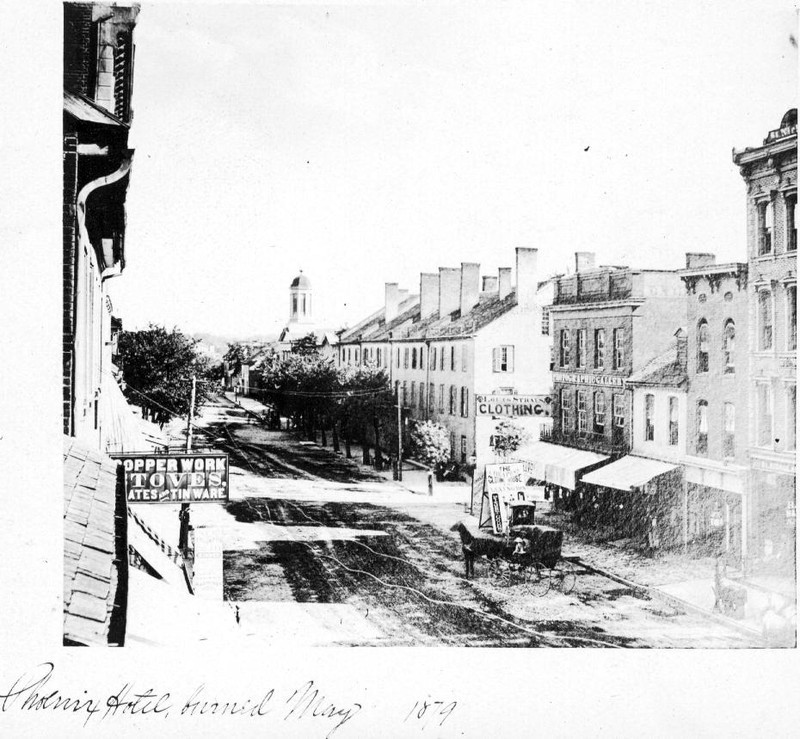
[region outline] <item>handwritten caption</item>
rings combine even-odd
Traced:
[[[279,721],[302,721],[319,727],[329,739],[364,710],[361,702],[332,702],[310,679],[295,689],[283,691],[270,688],[245,699],[223,700],[212,696],[206,685],[202,683],[184,696],[149,688],[136,688],[133,683],[125,683],[117,690],[108,694],[91,695],[84,689],[80,695],[70,695],[55,686],[55,663],[46,662],[16,678],[9,688],[0,693],[0,713],[18,711],[34,714],[38,712],[61,713],[83,717],[83,724],[128,716],[159,716],[167,718],[205,716],[241,717],[254,719],[267,717]],[[421,730],[432,724],[442,726],[456,708],[458,703],[428,699],[417,701],[409,712],[397,715],[398,721]]]

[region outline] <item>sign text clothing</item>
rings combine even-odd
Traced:
[[[181,454],[146,454],[120,455],[116,458],[123,464],[126,498],[129,503],[200,503],[204,502],[223,503],[228,501],[229,465],[228,454],[202,454],[185,453]]]
[[[551,416],[551,397],[547,395],[509,395],[495,394],[493,395],[476,395],[476,411],[478,416],[507,416],[511,417],[528,416]]]

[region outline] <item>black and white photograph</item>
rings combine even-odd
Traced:
[[[22,721],[58,719],[61,732],[323,736],[435,736],[532,735],[538,712],[553,736],[715,736],[790,735],[777,705],[729,726],[743,708],[723,686],[762,673],[776,683],[797,648],[796,456],[798,15],[792,1],[668,2],[392,3],[142,2],[50,2],[36,7],[62,42],[49,52],[64,99],[44,95],[59,141],[47,140],[48,228],[36,228],[38,256],[9,264],[24,272],[48,261],[48,300],[20,299],[33,321],[24,339],[50,345],[31,416],[43,427],[62,482],[34,503],[52,521],[53,559],[27,558],[31,568],[48,572],[46,644],[57,656],[3,669],[0,710]],[[547,711],[542,698],[579,700],[568,684],[620,670],[639,692],[648,674],[645,649],[657,676],[673,655],[683,667],[664,669],[674,694],[684,671],[713,691],[707,712],[679,711],[686,683],[663,718],[648,724],[659,690],[623,720],[609,707],[593,718]],[[319,658],[340,680],[255,687],[243,667],[226,697],[220,680],[240,655],[268,661],[279,651],[295,670]],[[369,713],[369,690],[390,702],[389,684],[345,666],[363,657],[394,680],[419,681],[417,701],[398,702],[392,720]],[[138,681],[131,664],[180,672],[185,658],[203,665],[185,690]],[[26,83],[8,91],[8,106],[23,106],[21,91],[36,86],[35,42]],[[4,400],[12,414],[28,394],[21,386]],[[58,671],[90,675],[101,664],[92,687]],[[487,681],[491,704],[478,709],[473,702]]]

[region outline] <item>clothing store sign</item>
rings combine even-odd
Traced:
[[[476,395],[476,415],[481,416],[505,416],[510,417],[533,416],[551,416],[551,397],[547,395],[515,395],[493,394],[491,395]]]
[[[124,477],[126,500],[131,503],[227,503],[229,494],[229,460],[227,454],[206,454],[181,453],[177,454],[141,454],[115,455],[122,465]]]

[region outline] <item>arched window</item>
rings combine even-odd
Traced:
[[[773,300],[771,291],[767,289],[760,289],[758,295],[758,346],[760,351],[767,351],[772,349],[773,343]]]
[[[735,361],[734,357],[735,343],[735,325],[733,319],[729,319],[724,323],[723,336],[723,357],[724,373],[731,374],[735,372]]]
[[[699,400],[697,407],[697,432],[696,453],[699,455],[706,455],[708,451],[708,403],[704,400]]]
[[[698,325],[697,342],[697,373],[704,373],[709,371],[708,325],[706,319],[701,319]]]

